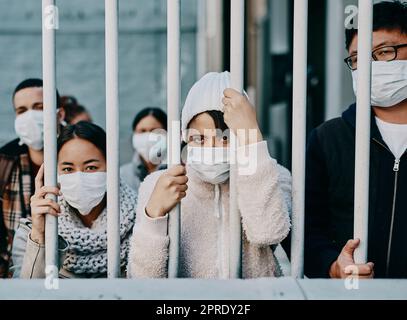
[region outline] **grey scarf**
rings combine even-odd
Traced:
[[[63,263],[63,268],[71,272],[78,274],[107,274],[107,212],[106,208],[97,219],[98,224],[103,227],[92,229],[85,227],[77,215],[72,210],[72,209],[62,197],[59,203],[61,207],[61,214],[58,219],[58,227],[59,235],[70,244]],[[135,221],[136,201],[136,193],[124,183],[120,183],[120,238],[121,244],[120,251],[121,265],[122,267],[127,265],[128,254],[130,246],[130,239]]]

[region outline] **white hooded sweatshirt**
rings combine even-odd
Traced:
[[[289,234],[291,205],[291,176],[287,169],[280,166],[270,155],[265,141],[239,149],[238,154],[250,155],[249,160],[256,163],[256,171],[249,175],[237,175],[237,188],[238,208],[242,217],[243,263],[243,278],[273,277],[282,275],[278,262],[274,255],[272,246],[279,244]],[[187,195],[181,203],[180,277],[189,278],[229,278],[228,256],[229,252],[229,181],[216,186],[201,180],[196,172],[187,165],[188,187]],[[165,278],[169,275],[167,269],[169,240],[168,231],[168,214],[161,218],[153,219],[146,215],[145,209],[156,183],[163,171],[152,173],[140,186],[136,215],[136,225],[132,236],[127,276],[137,278]],[[182,112],[182,127],[184,140],[186,140],[186,129],[188,124],[195,115],[211,110],[222,110],[223,91],[230,86],[230,75],[225,73],[209,73],[196,83],[190,91]],[[215,212],[218,206],[220,212]]]

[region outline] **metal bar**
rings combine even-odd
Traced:
[[[373,22],[373,0],[359,0],[359,11],[358,44],[358,77],[356,129],[355,168],[355,189],[354,212],[354,238],[359,238],[361,241],[359,247],[355,250],[354,257],[356,264],[367,263],[368,218],[369,208],[369,180],[370,158],[370,142],[371,100],[371,61]]]
[[[119,110],[118,49],[118,0],[105,0],[105,40],[106,62],[106,115],[107,145],[107,210],[108,214],[107,219],[107,231],[108,243],[107,247],[108,261],[108,278],[115,278],[120,276],[120,215],[119,192]]]
[[[245,0],[233,0],[231,3],[231,39],[230,58],[231,80],[231,87],[243,93],[244,85],[244,42],[245,4]],[[232,162],[230,176],[230,213],[229,217],[230,225],[230,236],[229,245],[230,249],[229,256],[229,278],[242,278],[242,231],[241,218],[237,203],[237,165]],[[237,140],[235,135],[231,133],[231,152],[235,152],[233,159],[237,160],[236,153]]]
[[[305,163],[306,141],[306,118],[307,96],[307,47],[308,43],[307,39],[308,33],[308,0],[294,0],[294,45],[293,78],[293,119],[292,126],[293,130],[292,135],[292,174],[293,178],[292,185],[293,204],[292,223],[291,257],[292,269],[291,275],[296,278],[303,278],[304,246],[304,221],[305,199]]]
[[[57,148],[56,144],[57,134],[57,125],[56,121],[57,117],[56,74],[55,39],[55,30],[58,26],[58,11],[55,5],[55,0],[42,0],[42,39],[43,87],[44,119],[44,186],[57,186]],[[57,218],[50,215],[46,215],[45,238],[45,253],[46,271],[47,277],[58,279],[58,222]],[[48,194],[46,197],[57,201],[55,196]]]
[[[208,52],[207,48],[208,44],[207,27],[207,0],[198,0],[198,4],[197,11],[198,14],[197,19],[197,53],[196,57],[197,61],[197,78],[201,78],[207,71],[208,59]]]
[[[179,165],[181,156],[180,133],[180,84],[181,80],[180,73],[180,0],[167,0],[167,91],[167,102],[168,124],[169,131],[168,140],[168,166],[171,167],[175,165]],[[178,205],[169,213],[169,236],[170,240],[169,249],[168,278],[176,278],[178,274],[179,248],[180,240],[180,205]]]
[[[343,85],[342,77],[344,66],[342,56],[345,49],[343,38],[343,18],[344,6],[342,1],[334,0],[328,0],[327,5],[327,25],[326,44],[325,48],[328,59],[326,59],[325,82],[326,89],[325,100],[325,120],[329,120],[334,118],[340,116],[342,107]]]

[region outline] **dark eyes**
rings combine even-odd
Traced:
[[[192,137],[191,137],[190,141],[191,141],[197,144],[203,144],[205,140],[205,137],[203,136],[194,136]]]
[[[25,108],[19,108],[21,109],[17,109],[16,112],[17,115],[20,115],[26,112],[28,110]]]
[[[43,109],[43,104],[37,104],[39,105],[35,105],[33,108],[33,110],[40,111],[44,110]]]
[[[90,171],[92,172],[97,170],[99,168],[96,166],[87,166],[85,169],[86,172],[90,172]],[[67,173],[71,173],[75,170],[72,169],[74,168],[68,167],[62,169],[62,172]]]

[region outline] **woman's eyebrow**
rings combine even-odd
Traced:
[[[62,165],[71,165],[72,167],[73,163],[67,162],[66,162],[62,162]]]
[[[92,159],[88,160],[82,163],[84,164],[88,164],[94,162],[100,162],[100,160],[95,159]]]

